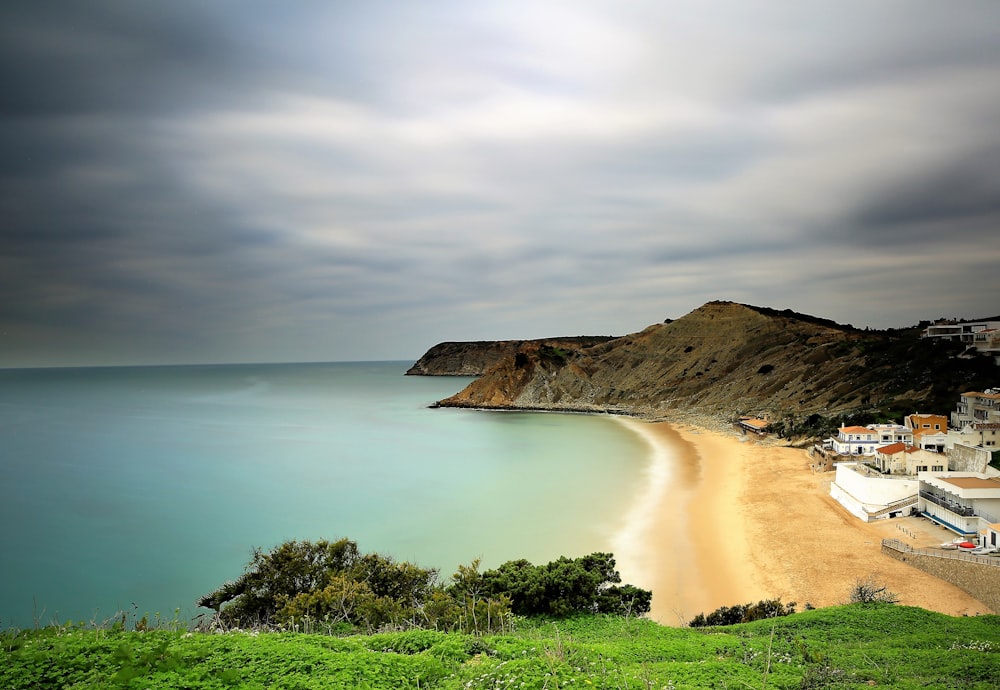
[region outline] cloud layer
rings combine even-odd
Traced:
[[[961,12],[929,2],[756,3],[456,2],[408,3],[377,0],[370,3],[22,3],[0,9],[0,151],[0,366],[140,362],[413,359],[437,341],[631,332],[716,298],[793,309],[859,325],[902,326],[941,316],[981,317],[1000,313],[1000,11],[993,2],[967,2]]]

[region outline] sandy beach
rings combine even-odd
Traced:
[[[721,606],[773,598],[819,607],[845,603],[856,580],[873,577],[898,594],[901,602],[952,615],[991,613],[989,608],[960,589],[881,553],[881,540],[886,537],[900,538],[916,546],[933,546],[955,536],[921,518],[900,518],[867,524],[850,515],[828,495],[834,472],[813,473],[807,452],[740,435],[738,431],[710,430],[686,424],[627,422],[651,444],[655,452],[648,491],[615,544],[623,579],[654,591],[651,618],[667,625],[683,625],[699,612],[709,612]]]

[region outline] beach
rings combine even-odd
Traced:
[[[872,578],[899,596],[899,604],[917,606],[951,615],[990,613],[990,609],[955,586],[880,553],[882,538],[900,538],[916,546],[929,546],[950,540],[954,535],[920,518],[911,517],[865,523],[852,516],[828,495],[834,472],[813,472],[807,451],[780,445],[775,440],[744,436],[738,431],[677,423],[628,421],[628,425],[647,440],[654,452],[649,486],[614,544],[624,580],[654,591],[651,618],[667,625],[682,625],[699,613],[709,613],[717,608],[772,598],[820,607],[847,603],[855,582]]]

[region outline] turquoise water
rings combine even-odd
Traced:
[[[269,548],[287,539],[352,538],[363,551],[379,551],[451,574],[460,565],[480,556],[487,568],[522,556],[536,563],[610,549],[643,486],[650,450],[642,437],[612,418],[577,415],[430,409],[428,405],[461,389],[471,378],[402,376],[409,362],[15,370],[0,370],[0,627],[33,625],[35,621],[104,619],[123,609],[187,618],[200,613],[193,600],[241,572],[254,546]]]

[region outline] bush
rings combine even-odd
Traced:
[[[796,602],[790,602],[784,605],[779,598],[728,607],[724,606],[717,609],[706,616],[701,612],[691,620],[688,625],[692,627],[723,626],[791,615],[795,612]]]
[[[281,604],[298,596],[325,588],[335,576],[349,570],[359,559],[357,543],[346,539],[333,542],[287,541],[266,554],[259,548],[254,549],[250,562],[238,579],[225,583],[218,589],[198,599],[198,606],[214,609],[225,623],[242,626],[267,625],[273,621]]]
[[[652,592],[621,583],[612,553],[594,553],[578,559],[562,558],[540,567],[523,560],[506,562],[498,569],[480,573],[478,560],[459,568],[448,587],[438,582],[438,572],[377,554],[359,554],[356,543],[343,538],[336,542],[289,541],[266,553],[256,548],[244,574],[199,599],[198,605],[216,610],[214,622],[233,627],[282,627],[295,630],[326,631],[360,628],[369,631],[404,627],[481,633],[510,631],[514,614],[564,617],[585,612],[641,616],[650,610]]]
[[[652,592],[629,585],[618,586],[622,579],[616,569],[613,554],[597,552],[577,559],[562,557],[543,566],[535,566],[523,559],[505,563],[495,570],[488,571],[482,575],[483,590],[492,596],[506,595],[510,599],[513,612],[518,615],[547,615],[562,617],[580,613],[602,613],[616,615],[643,615],[650,610]]]
[[[857,579],[850,592],[850,602],[864,604],[895,604],[900,600],[897,594],[889,591],[886,585],[875,581],[873,577],[869,576],[866,580]]]

